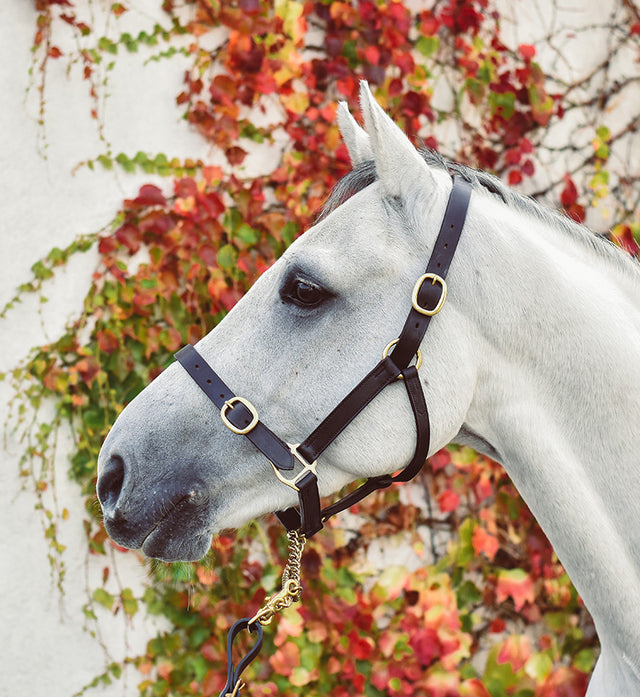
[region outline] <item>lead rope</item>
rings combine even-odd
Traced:
[[[288,558],[282,575],[281,590],[266,599],[262,608],[251,618],[244,618],[236,622],[229,631],[227,643],[227,660],[228,664],[227,681],[219,697],[240,697],[240,691],[246,687],[240,675],[257,656],[262,646],[263,636],[262,626],[270,623],[276,615],[296,602],[300,602],[302,593],[301,574],[301,559],[306,539],[304,535],[295,529],[287,532],[289,544]],[[252,634],[256,634],[257,638],[253,646],[239,662],[236,667],[233,663],[233,643],[237,635],[245,629]]]

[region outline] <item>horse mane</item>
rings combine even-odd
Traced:
[[[445,158],[440,154],[430,149],[423,148],[419,151],[428,165],[460,176],[471,185],[473,189],[487,192],[509,207],[534,218],[569,236],[594,252],[597,256],[613,263],[619,270],[631,274],[638,282],[640,267],[634,258],[624,252],[612,242],[606,233],[596,233],[579,224],[560,212],[546,206],[529,196],[519,193],[491,174]],[[343,203],[357,193],[376,181],[377,177],[373,160],[368,160],[357,165],[334,186],[319,214],[318,221],[323,219]]]

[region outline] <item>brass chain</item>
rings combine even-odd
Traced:
[[[300,602],[302,593],[301,574],[301,558],[306,541],[306,537],[298,531],[294,530],[288,532],[289,546],[289,556],[282,577],[281,590],[273,595],[267,598],[264,605],[249,622],[249,626],[257,622],[263,625],[269,624],[277,613],[289,607],[295,602]]]

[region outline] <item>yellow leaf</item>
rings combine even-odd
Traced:
[[[303,92],[294,92],[287,96],[282,96],[281,100],[286,109],[296,114],[303,114],[309,106],[309,97],[307,93]]]
[[[294,72],[291,69],[287,64],[283,64],[281,68],[274,73],[274,78],[278,86],[281,86],[287,82],[295,76]]]
[[[289,35],[297,42],[303,38],[305,33],[305,23],[302,15],[304,7],[304,3],[299,2],[296,0],[276,0],[274,8],[276,15],[282,18],[284,31]]]

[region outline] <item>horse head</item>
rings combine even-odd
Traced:
[[[422,272],[441,223],[452,181],[444,169],[432,169],[362,85],[363,130],[341,103],[338,124],[354,166],[353,177],[368,178],[357,193],[334,205],[267,270],[221,323],[196,345],[199,352],[233,390],[254,405],[261,419],[285,441],[298,444],[380,359],[381,351],[400,334],[416,279]],[[124,409],[106,439],[99,457],[98,494],[107,531],[118,544],[167,560],[194,560],[204,555],[215,532],[296,503],[295,492],[278,481],[268,460],[252,444],[230,432],[220,413],[177,362],[168,368]],[[375,398],[322,455],[317,470],[319,491],[324,496],[359,478],[386,474],[401,469],[412,456],[417,430],[405,390],[397,380]],[[456,310],[456,293],[447,302],[447,311],[437,315],[422,348],[421,381],[428,403],[436,405],[431,422],[431,453],[445,445],[459,432],[473,395],[474,371],[469,333],[464,314]],[[463,264],[455,258],[450,276],[455,284]]]

